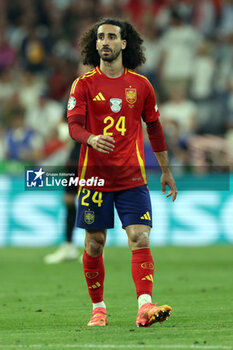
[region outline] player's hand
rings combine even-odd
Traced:
[[[166,192],[166,185],[168,185],[170,189],[169,193],[165,196],[168,197],[172,196],[172,201],[174,202],[177,196],[178,191],[177,190],[174,178],[170,170],[171,169],[167,169],[167,171],[162,173],[161,180],[162,189],[162,193],[165,194]]]
[[[102,153],[108,154],[114,150],[115,146],[114,144],[115,142],[114,138],[110,136],[104,135],[90,135],[86,143],[96,150]]]

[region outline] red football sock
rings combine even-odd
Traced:
[[[150,248],[142,248],[144,249],[133,250],[132,253],[132,276],[135,284],[137,296],[137,298],[142,294],[148,294],[152,296],[153,283],[154,275],[154,263],[150,250]]]
[[[93,256],[88,255],[86,251],[84,251],[83,258],[83,268],[87,284],[90,297],[91,297],[92,303],[97,303],[103,301],[103,292],[104,282],[105,272],[102,254],[96,257],[91,257]]]

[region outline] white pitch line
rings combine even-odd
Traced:
[[[197,345],[193,344],[187,345],[178,344],[174,345],[158,345],[134,344],[130,345],[130,344],[125,345],[119,344],[104,344],[100,345],[96,344],[33,344],[29,345],[25,344],[16,344],[6,345],[0,344],[0,349],[13,348],[23,349],[25,348],[30,349],[51,348],[56,348],[58,347],[62,349],[76,349],[85,348],[89,349],[93,348],[98,349],[118,349],[120,348],[125,349],[129,348],[140,349],[150,349],[154,348],[161,349],[192,349],[196,350],[200,349],[211,350],[229,350],[233,349],[233,346],[215,345]]]

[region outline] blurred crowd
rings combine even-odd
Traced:
[[[213,166],[227,167],[233,164],[233,0],[23,0],[0,0],[0,160],[33,163],[61,164],[65,162],[72,146],[68,136],[66,118],[66,106],[70,88],[74,79],[90,69],[81,65],[78,41],[83,32],[101,17],[117,17],[128,20],[139,30],[144,40],[146,64],[137,71],[149,78],[155,90],[167,143],[171,163],[187,171],[194,171],[194,165],[206,169]],[[145,153],[147,166],[154,164],[154,157],[145,134]]]

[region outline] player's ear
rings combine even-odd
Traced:
[[[122,40],[122,50],[124,50],[125,49],[127,45],[127,41],[126,40]]]

